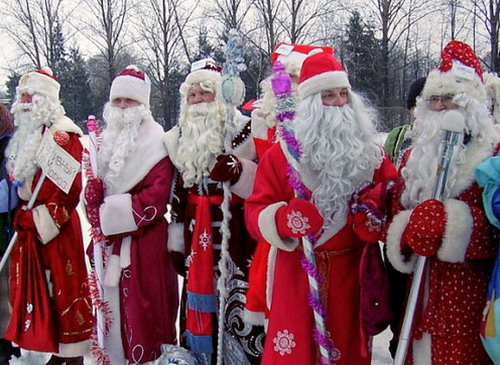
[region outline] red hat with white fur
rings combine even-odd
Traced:
[[[222,78],[221,73],[222,68],[211,58],[205,58],[207,59],[202,59],[195,62],[191,65],[191,71],[186,77],[185,81],[181,84],[180,88],[180,92],[183,96],[187,96],[191,87],[197,84],[204,83],[211,83],[214,87],[215,92],[215,85],[220,82]]]
[[[277,45],[274,49],[271,55],[271,59],[273,63],[280,61],[285,67],[288,73],[292,75],[300,75],[300,70],[304,61],[307,57],[310,52],[314,49],[322,49],[325,53],[333,54],[334,51],[332,47],[326,46],[306,45],[285,43],[283,42]]]
[[[128,65],[124,70],[119,73],[113,81],[110,90],[109,100],[111,101],[117,98],[126,98],[135,100],[149,108],[150,93],[151,87],[149,79],[145,73],[139,70],[138,66],[132,65]]]
[[[53,75],[53,71],[48,67],[43,67],[42,69],[35,71],[29,72],[24,75],[20,78],[18,86],[16,90],[17,94],[21,94],[25,92],[31,95],[36,94],[40,94],[50,98],[54,101],[58,101],[59,97],[60,85],[58,79]]]
[[[351,87],[347,74],[339,61],[332,54],[322,51],[322,49],[313,49],[305,60],[300,73],[299,86],[298,91],[300,99],[304,99],[311,95],[322,91],[323,90],[334,88],[346,88],[350,89]]]
[[[438,69],[430,72],[427,77],[425,85],[422,92],[422,96],[425,100],[434,95],[454,95],[464,93],[469,95],[482,102],[487,102],[487,96],[485,87],[483,83],[483,74],[480,62],[478,58],[470,46],[463,42],[454,40],[446,45],[441,54],[441,63]]]

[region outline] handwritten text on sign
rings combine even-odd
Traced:
[[[75,178],[80,169],[80,163],[54,141],[52,133],[48,130],[44,135],[39,149],[37,153],[36,160],[47,177],[62,190],[67,194],[68,194]]]

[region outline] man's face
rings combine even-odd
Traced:
[[[215,93],[202,89],[200,85],[199,84],[192,86],[188,94],[187,101],[187,105],[192,105],[202,103],[209,103],[214,101],[215,97]]]
[[[141,103],[133,99],[125,98],[116,98],[111,101],[112,106],[117,107],[121,109],[125,109],[133,107],[139,106]]]
[[[454,95],[449,94],[447,95],[434,95],[432,96],[428,99],[427,100],[430,110],[435,111],[441,111],[446,110],[457,109],[460,107],[452,101],[454,97]]]
[[[330,89],[322,90],[321,94],[322,98],[322,102],[324,106],[334,106],[338,107],[346,105],[349,101],[347,88],[334,88]]]
[[[33,96],[30,94],[24,92],[24,93],[21,94],[21,98],[20,99],[22,104],[28,104],[32,103],[33,99]]]

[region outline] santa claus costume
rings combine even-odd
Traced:
[[[82,132],[65,114],[59,100],[60,85],[48,67],[38,71],[28,73],[21,77],[16,92],[17,97],[12,109],[18,128],[10,142],[6,154],[9,159],[7,168],[11,178],[22,184],[17,191],[22,202],[15,216],[15,227],[18,237],[11,256],[10,284],[10,295],[13,312],[5,337],[25,349],[55,353],[59,358],[76,358],[74,364],[83,363],[81,356],[89,351],[92,325],[92,310],[89,294],[80,222],[76,209],[82,187],[80,172],[76,175],[70,190],[66,193],[48,178],[44,179],[32,210],[25,209],[41,176],[41,170],[34,159],[43,135],[50,132],[56,143],[76,160],[81,161],[83,148],[79,140]]]
[[[172,193],[172,223],[169,228],[169,250],[179,256],[178,272],[186,276],[184,295],[181,308],[181,341],[192,351],[202,355],[207,364],[216,360],[218,328],[216,317],[219,298],[215,283],[220,275],[218,265],[221,255],[221,224],[224,214],[231,214],[229,225],[229,269],[226,280],[227,295],[224,308],[223,337],[222,361],[226,364],[257,364],[262,353],[263,329],[244,323],[242,318],[248,284],[248,267],[256,244],[245,229],[243,213],[243,201],[251,193],[256,167],[254,161],[255,151],[250,131],[250,120],[237,112],[233,121],[226,121],[226,107],[218,98],[216,91],[221,80],[220,70],[212,59],[198,61],[193,64],[192,71],[181,86],[181,111],[178,125],[165,134],[165,141],[169,154],[177,170]],[[222,211],[223,192],[222,183],[228,180],[232,194],[228,213]],[[192,90],[197,90],[204,101],[191,103]],[[232,151],[224,151],[224,138],[231,140]]]
[[[413,272],[416,255],[428,256],[428,263],[413,325],[412,340],[407,359],[407,363],[424,364],[491,364],[481,344],[479,334],[487,287],[492,265],[491,259],[497,255],[497,232],[487,221],[482,202],[482,190],[475,181],[474,171],[476,166],[498,151],[500,136],[488,111],[485,88],[482,82],[482,71],[479,61],[469,46],[459,41],[452,41],[443,49],[441,66],[429,74],[415,110],[414,145],[403,155],[398,181],[395,188],[393,219],[388,229],[387,244],[387,254],[394,267],[405,274]],[[463,114],[466,125],[465,135],[455,150],[442,202],[431,198],[433,183],[440,153],[440,123],[446,110],[445,103]]]
[[[261,160],[264,154],[278,139],[276,132],[276,98],[271,87],[271,75],[260,83],[263,94],[262,98],[254,103],[255,107],[251,115],[251,129],[258,160]],[[267,265],[259,265],[262,263],[266,263],[270,247],[267,242],[263,241],[258,243],[250,269],[250,285],[247,295],[247,301],[245,307],[245,321],[249,323],[260,325],[265,324],[266,312],[265,300],[266,282],[265,276],[267,269]],[[333,54],[333,48],[326,46],[323,47],[311,45],[290,44],[281,42],[275,48],[271,56],[271,60],[273,64],[278,61],[284,65],[287,73],[291,76],[294,93],[297,89],[300,70],[303,62],[311,50],[320,48],[327,53]]]
[[[324,316],[326,331],[341,357],[330,358],[337,364],[370,364],[371,360],[368,337],[361,324],[360,313],[359,268],[364,242],[376,242],[382,228],[382,219],[376,223],[368,217],[367,211],[351,212],[351,203],[366,204],[382,218],[381,205],[390,180],[396,173],[394,168],[374,139],[376,132],[371,111],[356,93],[352,91],[346,74],[341,65],[332,55],[323,52],[307,57],[302,67],[299,88],[300,101],[293,127],[297,138],[303,148],[300,169],[303,182],[312,194],[312,202],[294,197],[294,192],[289,182],[287,147],[281,142],[272,146],[263,157],[259,164],[253,192],[245,204],[247,226],[255,238],[269,242],[271,246],[267,266],[266,304],[269,311],[269,320],[262,364],[314,364],[319,362],[319,351],[313,334],[314,324],[313,314],[308,302],[309,287],[307,275],[301,265],[303,254],[300,237],[318,231],[319,237],[314,251],[318,270],[322,279],[319,291],[325,310]],[[348,93],[348,105],[328,107],[323,105],[321,90],[339,88]]]
[[[175,322],[178,304],[177,276],[170,260],[166,245],[167,237],[167,222],[165,218],[172,180],[173,168],[162,140],[164,130],[153,118],[149,109],[150,83],[146,75],[134,66],[129,66],[114,79],[110,91],[110,103],[105,105],[103,116],[107,126],[102,135],[102,143],[97,157],[101,179],[89,180],[86,190],[87,215],[91,224],[100,228],[108,241],[108,256],[104,278],[104,300],[110,304],[112,325],[105,342],[104,350],[112,364],[142,364],[160,357],[162,344],[176,344]],[[138,105],[125,108],[116,105],[126,99],[136,101]]]

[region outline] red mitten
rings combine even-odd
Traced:
[[[237,182],[241,174],[242,170],[242,165],[238,158],[234,155],[231,154],[227,155],[220,155],[217,157],[217,161],[214,167],[210,173],[210,178],[215,181],[225,182],[226,181],[230,181],[233,185]]]
[[[88,180],[85,189],[85,201],[88,206],[92,206],[99,205],[103,202],[104,198],[104,188],[103,181],[99,178],[93,178]]]
[[[443,202],[435,199],[430,199],[421,203],[413,210],[406,228],[404,234],[407,243],[415,253],[425,256],[435,255],[439,248],[445,231],[446,221],[446,214]]]
[[[373,243],[378,241],[381,237],[385,223],[385,220],[380,219],[375,215],[371,213],[365,211],[361,211],[354,214],[348,214],[348,224],[352,225],[353,229],[356,234],[362,241],[369,242]]]
[[[34,221],[33,214],[32,210],[25,210],[21,208],[17,212],[14,222],[14,227],[17,232],[28,231],[32,231],[36,230],[35,222]]]
[[[324,223],[323,217],[321,215],[315,205],[305,199],[293,198],[286,206],[280,207],[276,213],[275,220],[279,236],[283,238],[288,237],[302,237],[316,232],[321,229]]]

